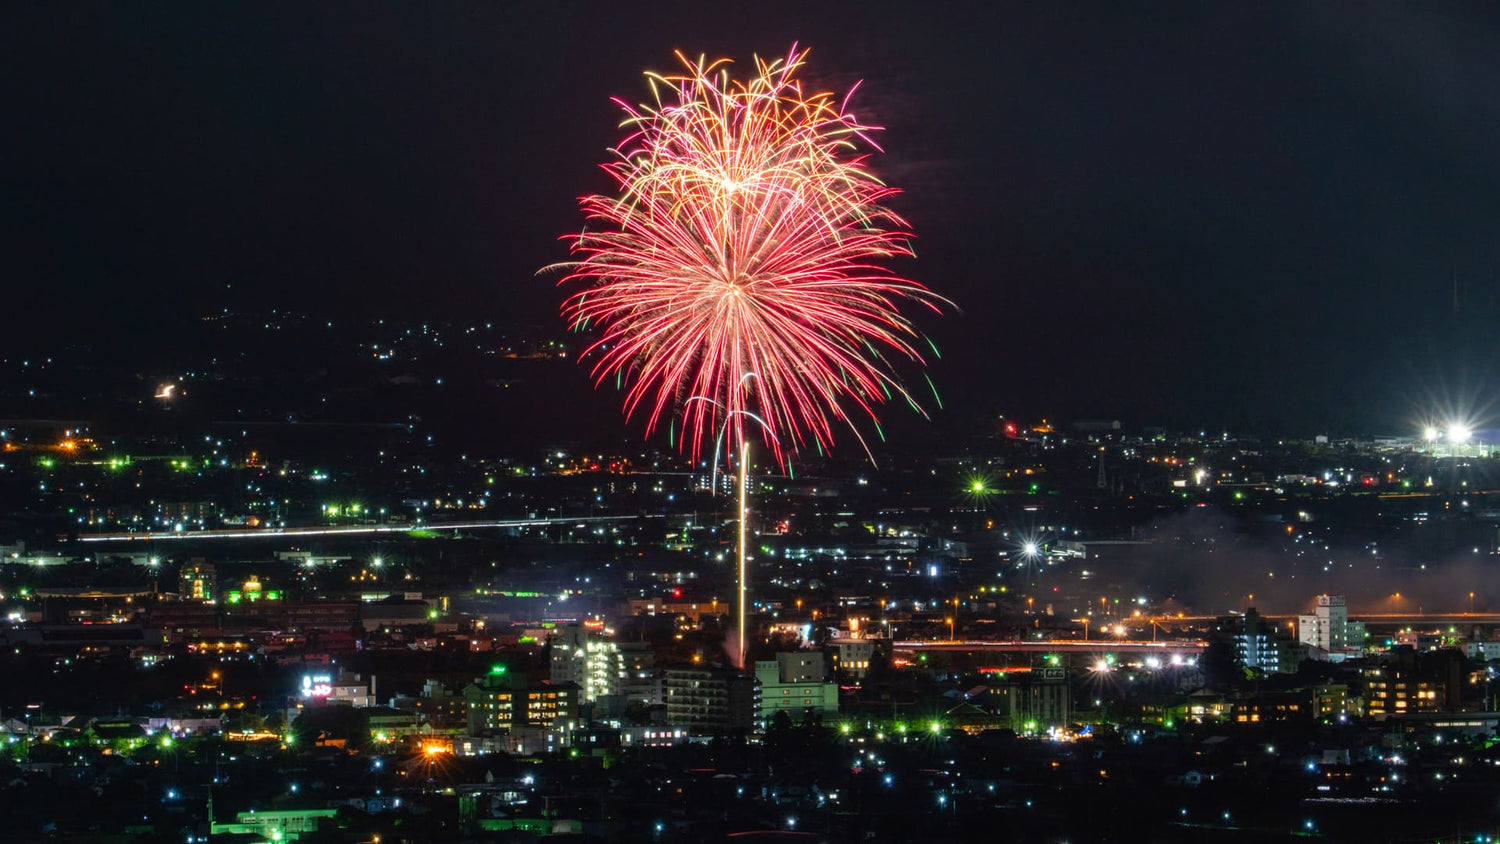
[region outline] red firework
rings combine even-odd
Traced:
[[[755,74],[745,82],[731,78],[726,60],[693,62],[678,54],[686,72],[673,76],[649,75],[656,104],[633,107],[620,100],[630,131],[604,168],[618,185],[618,195],[581,198],[590,225],[570,238],[576,259],[562,283],[581,284],[561,308],[574,329],[593,331],[595,340],[584,352],[598,383],[614,376],[624,387],[627,418],[646,408],[648,435],[665,417],[682,417],[683,442],[696,460],[707,440],[744,441],[748,426],[759,430],[778,463],[809,444],[830,448],[836,428],[846,427],[859,438],[856,417],[878,424],[876,407],[897,395],[916,405],[894,375],[892,359],[922,360],[913,343],[919,336],[897,305],[908,300],[936,310],[946,300],[880,265],[889,258],[911,256],[909,224],[881,204],[897,193],[869,173],[863,148],[878,150],[864,126],[830,93],[805,94],[797,77],[807,53],[794,48],[785,60],[755,62]]]

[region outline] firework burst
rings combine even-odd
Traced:
[[[584,232],[569,237],[575,259],[562,283],[580,286],[562,305],[572,328],[591,331],[595,338],[584,354],[598,383],[614,378],[624,391],[625,415],[646,414],[648,434],[666,419],[682,419],[682,445],[696,460],[706,443],[726,435],[742,443],[749,427],[758,430],[778,462],[810,444],[826,450],[844,427],[860,438],[858,418],[878,425],[876,407],[898,396],[916,406],[891,369],[893,360],[923,361],[915,346],[919,335],[897,306],[913,302],[937,310],[946,300],[882,267],[882,261],[911,255],[909,225],[882,204],[897,192],[879,181],[866,167],[872,127],[862,124],[830,93],[805,93],[798,75],[807,54],[794,48],[784,60],[755,60],[754,74],[745,82],[732,78],[727,61],[682,60],[683,74],[650,76],[653,104],[632,106],[620,100],[628,133],[605,168],[619,188],[615,196],[586,196],[579,201],[589,221]]]

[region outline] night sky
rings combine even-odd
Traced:
[[[672,50],[736,57],[783,54],[794,41],[810,47],[813,78],[837,91],[863,79],[853,111],[885,129],[877,173],[905,191],[895,205],[915,226],[919,259],[897,268],[957,302],[962,311],[924,326],[946,354],[931,370],[953,413],[1038,413],[1279,431],[1411,433],[1430,406],[1473,405],[1478,421],[1500,424],[1496,346],[1490,328],[1500,306],[1500,7],[1490,4],[969,3],[934,12],[926,3],[548,3],[10,4],[0,25],[5,346],[57,340],[75,332],[170,344],[172,322],[210,310],[286,308],[336,316],[414,315],[561,326],[554,280],[535,271],[568,255],[558,237],[581,224],[575,197],[609,187],[597,167],[618,135],[613,95],[644,98],[643,69],[672,70]]]

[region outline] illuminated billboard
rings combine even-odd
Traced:
[[[324,674],[304,675],[302,679],[302,698],[328,698],[332,693],[332,679],[330,675]]]

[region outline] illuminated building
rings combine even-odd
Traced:
[[[1230,703],[1230,719],[1236,723],[1286,722],[1311,718],[1315,715],[1315,703],[1304,690],[1270,691],[1236,697]]]
[[[1299,642],[1326,654],[1323,658],[1337,662],[1362,656],[1364,652],[1365,630],[1363,623],[1349,621],[1345,598],[1341,595],[1319,595],[1314,614],[1298,616],[1297,630]]]
[[[462,693],[455,693],[446,685],[439,680],[426,680],[421,695],[414,700],[414,708],[420,722],[432,725],[436,729],[443,729],[451,726],[463,724],[467,717],[465,698]]]
[[[1356,717],[1360,714],[1358,710],[1358,699],[1349,697],[1347,684],[1325,684],[1312,687],[1313,704],[1315,717],[1325,720],[1331,720],[1343,717]]]
[[[1267,674],[1284,673],[1295,673],[1306,649],[1274,625],[1266,622],[1252,606],[1242,615],[1221,616],[1216,622],[1215,632],[1232,645],[1237,660],[1243,668]]]
[[[665,672],[665,690],[668,725],[686,727],[695,735],[710,735],[752,731],[759,721],[760,700],[759,685],[755,679],[730,668],[668,668]]]
[[[234,605],[242,602],[277,601],[281,600],[281,592],[274,590],[266,590],[258,577],[253,575],[243,582],[240,589],[226,591],[223,596],[225,604]]]
[[[1019,733],[1035,733],[1053,727],[1067,726],[1072,718],[1072,689],[1064,656],[1051,654],[1034,657],[1030,670],[996,671],[987,691],[990,704],[997,714],[1009,717],[1012,728]]]
[[[105,721],[96,719],[89,726],[85,734],[91,743],[97,747],[109,748],[111,753],[128,753],[135,750],[150,741],[144,729],[136,721],[126,720]]]
[[[1472,641],[1464,643],[1466,654],[1469,658],[1486,662],[1500,659],[1500,641],[1493,640],[1489,641]]]
[[[855,680],[861,680],[867,676],[872,665],[877,659],[877,651],[884,657],[888,657],[888,639],[870,635],[869,631],[860,631],[857,622],[851,622],[851,631],[846,635],[837,635],[826,643],[825,649],[829,654],[834,672],[840,676]]]
[[[665,688],[662,672],[656,669],[655,654],[648,643],[641,642],[619,644],[620,655],[627,675],[622,692],[628,702],[639,703],[649,707],[663,704],[665,700]]]
[[[376,698],[375,694],[376,682],[374,675],[367,681],[359,674],[308,673],[302,677],[300,695],[305,700],[348,705],[360,708],[374,706]]]
[[[635,615],[676,615],[695,626],[701,623],[705,616],[716,617],[729,613],[729,605],[714,601],[706,603],[680,600],[670,601],[664,598],[631,598],[628,603],[630,614]]]
[[[579,703],[579,687],[573,683],[534,683],[510,674],[504,666],[495,666],[490,673],[478,678],[463,691],[469,732],[475,734],[526,727],[566,729],[577,722]]]
[[[585,659],[585,645],[588,638],[587,633],[580,624],[570,623],[560,628],[555,636],[549,640],[550,668],[549,676],[552,682],[578,682],[581,676],[586,673],[583,667]],[[585,699],[592,699],[585,692]]]
[[[767,727],[778,712],[786,712],[793,723],[801,723],[809,717],[816,719],[826,714],[836,714],[838,710],[838,684],[824,681],[824,655],[820,652],[796,652],[792,653],[778,653],[775,660],[758,661],[755,665],[756,677],[760,684],[761,713],[760,718],[762,728]]]
[[[263,841],[297,841],[301,835],[316,832],[321,827],[335,827],[336,809],[304,809],[294,810],[245,811],[237,813],[235,823],[214,823],[210,817],[212,835],[245,834],[257,836]]]
[[[1457,709],[1462,660],[1459,652],[1453,650],[1419,654],[1408,646],[1397,646],[1389,651],[1379,662],[1364,669],[1366,715],[1378,720],[1394,715],[1451,711]]]
[[[553,684],[576,683],[580,688],[581,703],[607,702],[623,707],[625,701],[637,701],[649,706],[661,703],[663,695],[659,674],[655,671],[654,652],[644,643],[618,643],[599,638],[582,625],[568,623],[550,643],[550,679]]]
[[[182,566],[179,573],[179,594],[182,599],[210,603],[215,602],[217,590],[215,567],[200,558],[194,558]]]

